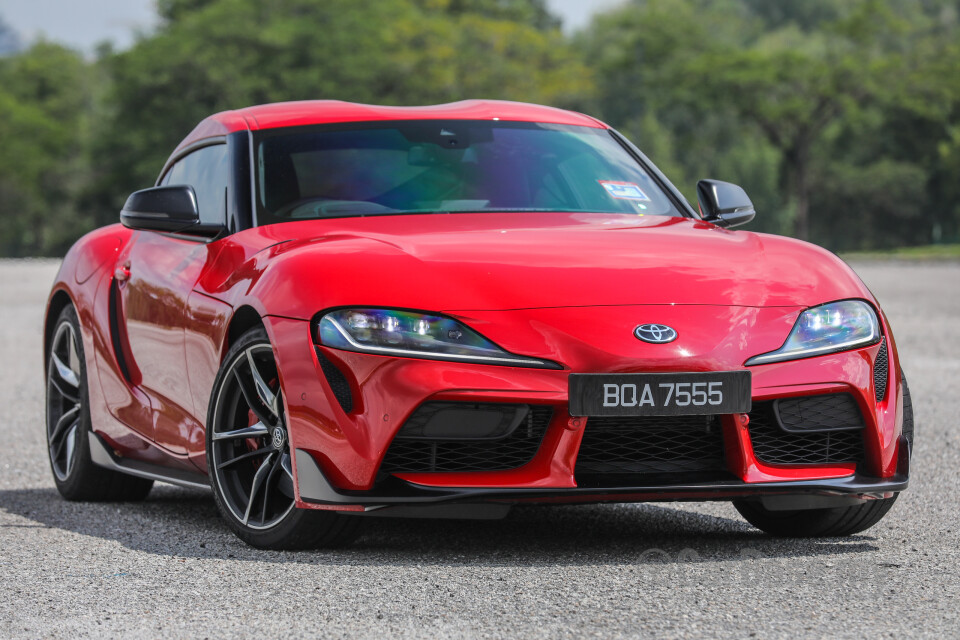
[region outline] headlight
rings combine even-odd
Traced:
[[[843,300],[808,309],[801,314],[783,346],[774,351],[752,357],[744,364],[748,366],[810,357],[852,349],[876,343],[880,338],[879,324],[876,314],[870,305],[861,300]]]
[[[563,368],[553,362],[520,356],[509,353],[458,321],[442,316],[407,311],[367,308],[334,310],[322,316],[315,330],[319,344],[341,350],[373,354],[526,367],[558,369]]]

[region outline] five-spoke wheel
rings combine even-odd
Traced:
[[[91,460],[89,447],[90,419],[86,370],[79,323],[74,308],[67,304],[57,319],[48,348],[46,402],[46,428],[48,452],[55,483],[62,496],[71,500],[142,500],[152,488],[152,481],[128,476],[95,465]]]
[[[218,508],[233,530],[248,543],[263,548],[285,549],[342,544],[355,537],[360,520],[333,513],[296,509],[288,430],[278,372],[272,348],[263,329],[255,328],[244,334],[230,349],[215,382],[207,424],[208,467]]]
[[[268,529],[282,520],[294,506],[293,478],[279,383],[270,345],[261,343],[248,346],[228,365],[227,378],[218,390],[211,427],[210,470],[216,477],[216,484],[225,505],[233,517],[250,529],[259,530]]]
[[[74,466],[79,444],[83,434],[80,427],[83,407],[80,391],[81,367],[78,351],[78,342],[76,332],[71,322],[63,321],[58,325],[51,345],[47,379],[47,437],[51,466],[56,478],[62,481],[66,480]]]

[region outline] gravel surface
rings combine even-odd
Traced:
[[[63,502],[55,491],[44,450],[41,330],[43,306],[58,264],[47,261],[0,261],[0,404],[6,408],[0,438],[0,637],[244,637],[248,636],[331,637],[545,637],[622,636],[851,637],[955,636],[960,625],[960,568],[958,388],[960,381],[960,264],[861,263],[854,266],[880,299],[897,333],[903,364],[913,391],[918,426],[911,487],[882,522],[860,536],[815,541],[770,539],[748,526],[727,503],[518,508],[503,522],[371,520],[364,537],[348,551],[287,553],[257,551],[241,543],[221,523],[210,495],[157,484],[147,501],[139,504],[80,504]]]

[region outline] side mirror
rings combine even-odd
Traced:
[[[722,227],[731,227],[744,224],[753,219],[756,214],[753,203],[741,187],[731,183],[715,180],[699,180],[697,185],[698,199],[701,212],[705,220]]]
[[[178,233],[210,237],[218,235],[223,229],[222,225],[201,224],[196,196],[192,187],[185,185],[175,185],[150,188],[135,192],[129,196],[120,214],[121,223],[130,229]]]

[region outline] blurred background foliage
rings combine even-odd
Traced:
[[[327,98],[382,104],[429,104],[471,98],[521,100],[584,111],[604,119],[638,144],[694,203],[696,179],[710,177],[742,184],[760,212],[748,228],[810,239],[838,252],[959,241],[960,233],[960,0],[633,0],[597,17],[579,33],[564,34],[542,0],[158,0],[159,26],[126,51],[113,51],[105,44],[91,57],[43,40],[24,49],[0,20],[0,256],[61,255],[84,231],[115,221],[128,192],[151,185],[169,152],[202,118],[216,111],[272,101]]]

